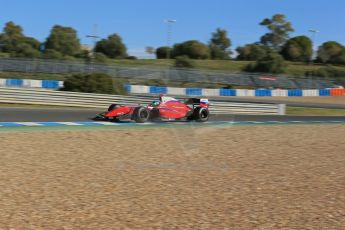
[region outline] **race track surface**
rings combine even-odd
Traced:
[[[0,109],[0,122],[77,122],[85,122],[90,121],[94,116],[102,111],[99,109],[76,109],[72,108],[68,109],[64,108],[30,108],[4,107]],[[289,116],[267,115],[214,115],[210,117],[210,121],[330,121],[334,120],[341,121],[345,121],[345,116]]]

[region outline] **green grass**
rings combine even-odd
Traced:
[[[245,67],[253,61],[247,61],[225,60],[193,60],[195,64],[195,69],[206,70],[211,70],[229,72],[242,72]],[[146,59],[130,60],[124,59],[126,60],[115,59],[117,60],[109,60],[108,64],[143,66],[149,66],[165,68],[170,67],[174,65],[174,60],[156,59]],[[319,69],[324,67],[327,65],[319,64],[313,64],[311,65],[306,63],[298,62],[286,62],[288,65],[285,74],[295,76],[304,76],[305,72]],[[340,70],[345,70],[345,66],[335,66],[335,68],[342,69]]]
[[[209,71],[218,71],[232,73],[243,72],[243,70],[251,61],[220,60],[219,60],[193,60],[195,64],[196,68],[194,69]],[[156,59],[139,59],[135,60],[123,59],[108,59],[106,63],[110,65],[112,64],[124,66],[145,66],[149,68],[166,68],[174,66],[174,60]],[[46,79],[63,80],[71,74],[57,74],[35,73],[9,72],[0,72],[0,78],[4,78],[39,79],[39,80]],[[309,65],[305,63],[291,62],[287,62],[288,65],[285,73],[284,74],[298,77],[304,77],[306,71],[310,71],[319,69],[324,67],[327,65],[317,64]],[[338,69],[345,71],[345,66],[333,66]],[[79,59],[75,61],[83,62],[85,61]]]
[[[317,115],[321,116],[323,115],[325,116],[330,115],[345,116],[345,109],[333,109],[315,108],[297,107],[292,107],[288,106],[286,111],[287,115]]]

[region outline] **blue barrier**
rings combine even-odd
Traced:
[[[255,96],[262,96],[260,97],[265,96],[272,96],[272,94],[271,90],[263,89],[258,89],[260,90],[255,90]]]
[[[23,80],[21,79],[6,79],[6,86],[17,87],[22,87],[23,85]]]
[[[193,96],[202,96],[202,89],[200,88],[186,88],[186,95]]]
[[[320,89],[319,92],[319,96],[330,96],[330,90],[328,89]]]
[[[149,93],[152,94],[166,94],[167,92],[167,87],[160,87],[154,86],[150,86],[149,89]]]
[[[222,96],[236,96],[236,90],[234,89],[220,89],[219,91],[219,95]]]
[[[55,80],[42,80],[42,88],[55,89],[59,88],[59,82]]]
[[[303,96],[303,91],[299,89],[295,89],[291,90],[288,90],[288,96]]]
[[[126,84],[124,87],[127,93],[131,93],[131,85]]]

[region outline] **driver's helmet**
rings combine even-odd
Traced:
[[[159,105],[161,103],[158,101],[153,101],[151,104],[151,106],[155,107]]]

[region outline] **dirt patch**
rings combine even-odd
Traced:
[[[301,125],[299,126],[262,126],[252,127],[155,129],[125,130],[0,133],[0,208],[0,229],[196,229],[345,229],[345,125]]]

